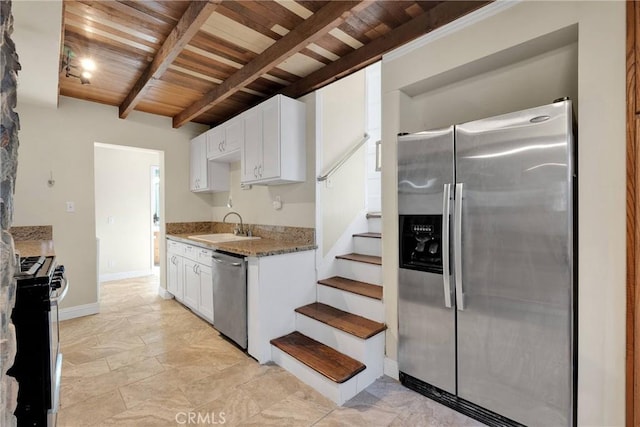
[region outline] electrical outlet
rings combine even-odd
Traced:
[[[108,267],[111,268],[115,266],[115,261],[113,260],[108,260],[107,263]]]
[[[108,224],[113,224],[115,223],[115,219],[114,216],[108,216],[107,221]]]
[[[279,210],[282,209],[282,202],[280,196],[276,196],[274,202],[273,200],[272,205],[275,210]]]

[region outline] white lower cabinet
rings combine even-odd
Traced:
[[[167,257],[167,291],[173,295],[177,301],[183,301],[183,260],[182,256],[168,252]]]
[[[211,266],[212,252],[211,250],[168,240],[167,245],[168,249],[167,262],[167,290],[178,300],[202,317],[213,324],[213,282]]]

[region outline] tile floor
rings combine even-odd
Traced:
[[[221,337],[213,327],[173,300],[164,300],[157,296],[157,277],[151,277],[108,282],[101,285],[100,314],[61,322],[61,345],[64,358],[61,393],[61,407],[58,419],[59,426],[117,425],[124,426],[224,425],[285,426],[477,426],[483,425],[405,388],[389,377],[383,377],[342,407],[338,407],[318,393],[276,365],[260,365]]]

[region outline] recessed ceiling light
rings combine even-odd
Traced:
[[[95,62],[93,60],[86,58],[85,58],[80,61],[81,63],[81,65],[84,70],[91,71],[95,70],[96,66]]]

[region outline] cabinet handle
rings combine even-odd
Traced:
[[[257,172],[258,165],[257,167],[257,164],[254,168],[254,177],[256,178],[258,177]]]
[[[223,151],[222,145],[223,143],[223,141],[221,141],[218,146],[219,151]]]
[[[262,165],[259,165],[258,168],[258,174],[261,178],[262,176]]]
[[[223,139],[222,144],[223,151],[226,151],[226,140],[224,140]]]

